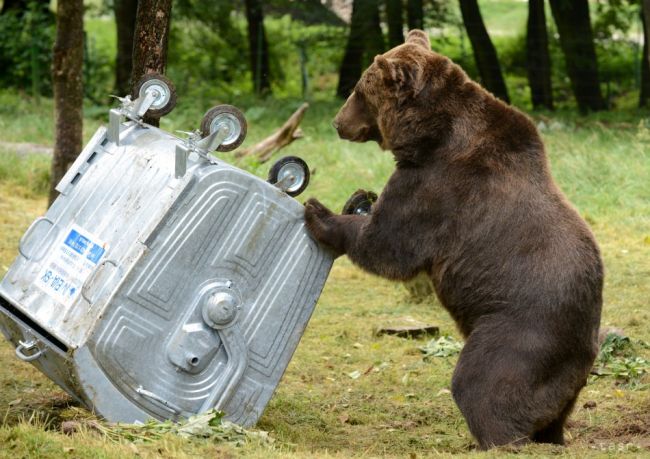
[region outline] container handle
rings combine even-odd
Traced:
[[[174,404],[166,400],[154,393],[145,389],[141,385],[136,388],[136,392],[142,396],[150,399],[160,404],[166,409],[171,412],[178,415],[182,413],[182,409]]]
[[[81,293],[83,297],[88,303],[93,304],[96,300],[96,298],[93,298],[91,286],[93,285],[100,272],[104,270],[107,265],[111,265],[117,269],[117,263],[112,260],[108,259],[102,261],[99,265],[86,280],[82,286]]]
[[[27,342],[20,340],[18,345],[15,350],[16,356],[20,359],[26,362],[30,362],[35,360],[41,357],[44,353],[44,351],[38,348],[36,340],[31,340]],[[28,351],[34,349],[38,350],[33,354],[25,354],[23,351],[27,350]]]
[[[32,257],[28,255],[26,250],[25,250],[24,246],[29,239],[30,239],[32,234],[39,223],[43,221],[50,223],[51,227],[55,225],[53,221],[46,217],[42,216],[35,219],[21,238],[19,242],[19,252],[25,259],[30,260]]]

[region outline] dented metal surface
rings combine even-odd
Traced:
[[[101,127],[57,187],[61,194],[44,216],[35,221],[20,241],[19,255],[0,284],[0,330],[17,348],[18,357],[30,362],[83,404],[112,421],[139,422],[149,418],[176,419],[216,407],[225,411],[229,419],[243,425],[255,424],[275,389],[303,333],[331,267],[332,258],[311,239],[304,228],[302,205],[279,189],[246,172],[186,148],[186,142],[156,128],[129,120],[112,129],[112,142]],[[179,166],[178,147],[182,147],[187,162]]]

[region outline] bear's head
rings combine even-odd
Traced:
[[[398,150],[413,151],[423,144],[431,147],[442,142],[448,134],[457,104],[450,101],[468,79],[465,73],[447,58],[432,51],[427,35],[422,30],[412,30],[404,43],[375,58],[371,66],[363,73],[354,90],[336,116],[333,124],[342,139],[358,142],[374,140],[384,149],[392,150],[400,160]]]

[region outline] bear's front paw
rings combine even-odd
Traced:
[[[309,198],[305,204],[305,217],[308,221],[311,220],[320,220],[322,221],[327,220],[334,215],[330,210],[316,199],[314,198]]]
[[[343,251],[339,246],[338,228],[334,218],[334,214],[324,205],[314,198],[310,198],[305,204],[305,220],[307,229],[315,239],[333,249],[337,253],[341,254]]]

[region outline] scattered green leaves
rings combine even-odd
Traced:
[[[420,351],[424,354],[423,359],[427,360],[432,357],[441,357],[446,358],[458,354],[462,350],[463,344],[452,337],[446,335],[438,338],[430,340],[425,346],[419,347]]]
[[[175,423],[171,421],[159,422],[151,420],[143,424],[111,424],[101,423],[93,420],[83,423],[88,427],[100,433],[112,441],[119,442],[123,441],[140,442],[146,442],[158,440],[168,434],[177,435],[184,438],[199,438],[241,446],[247,442],[252,441],[270,445],[274,441],[265,431],[250,431],[228,421],[223,420],[223,413],[217,410],[211,410],[204,413],[193,416],[181,423]]]
[[[644,341],[632,340],[628,337],[618,333],[608,333],[602,344],[592,372],[592,381],[600,377],[609,376],[613,376],[618,382],[627,386],[631,389],[636,389],[642,387],[641,379],[646,373],[650,373],[650,361],[636,355],[637,348],[648,346]]]

